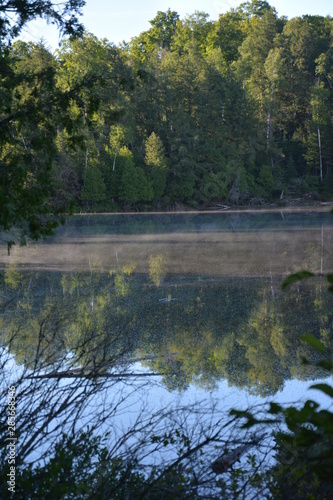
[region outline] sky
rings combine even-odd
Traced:
[[[150,27],[149,20],[153,19],[158,11],[166,12],[168,8],[176,11],[182,18],[196,10],[203,11],[209,14],[211,20],[217,20],[220,13],[224,13],[232,8],[236,8],[245,0],[140,0],[122,0],[121,2],[112,0],[86,0],[86,5],[83,10],[83,15],[81,19],[87,30],[100,38],[106,38],[117,45],[123,41],[128,41]],[[268,0],[271,6],[276,7],[279,17],[286,16],[290,18],[307,14],[324,16],[329,15],[333,16],[333,0]],[[26,41],[37,41],[43,37],[47,45],[53,49],[58,47],[58,35],[56,29],[43,23],[43,21],[35,21],[26,27],[20,38]]]

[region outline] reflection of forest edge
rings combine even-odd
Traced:
[[[229,384],[264,395],[271,394],[282,388],[285,380],[295,378],[303,380],[323,375],[314,366],[301,363],[304,357],[313,362],[317,360],[317,354],[298,338],[301,334],[310,332],[317,336],[328,350],[332,351],[332,301],[323,278],[317,278],[290,288],[287,292],[281,292],[281,279],[273,275],[268,278],[236,278],[188,277],[167,274],[167,263],[162,254],[155,254],[148,259],[148,276],[137,273],[135,263],[123,265],[119,262],[108,272],[70,273],[21,271],[15,264],[7,266],[3,279],[2,311],[1,319],[2,341],[7,344],[16,361],[34,369],[49,365],[48,371],[61,360],[68,359],[66,367],[72,369],[81,366],[102,366],[101,376],[108,365],[116,369],[125,359],[138,357],[159,356],[142,362],[154,372],[163,374],[163,382],[171,389],[184,389],[191,383],[210,389],[218,380],[227,379]]]

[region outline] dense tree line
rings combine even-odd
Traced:
[[[83,40],[63,46],[56,57],[64,78],[91,71],[104,74],[103,90],[94,85],[86,89],[85,96],[87,107],[96,97],[101,101],[96,115],[79,113],[81,132],[85,137],[85,147],[70,162],[70,169],[77,177],[78,193],[72,193],[79,205],[91,208],[110,209],[141,203],[153,207],[182,203],[195,206],[221,201],[236,204],[260,203],[284,196],[300,196],[312,191],[330,197],[330,169],[332,162],[332,108],[331,103],[332,53],[332,19],[309,16],[289,20],[278,18],[276,11],[265,2],[254,1],[220,16],[218,22],[210,22],[206,14],[199,11],[181,21],[176,11],[159,12],[151,22],[151,29],[135,38],[127,45],[117,49],[87,34]],[[77,67],[74,60],[81,61]]]
[[[49,213],[60,214],[75,204],[77,209],[100,210],[168,208],[182,203],[194,207],[222,203],[242,205],[267,202],[306,195],[330,200],[333,193],[332,95],[333,67],[333,18],[308,15],[288,20],[277,15],[276,10],[263,0],[254,0],[219,16],[219,21],[209,21],[207,13],[197,12],[181,20],[175,11],[159,12],[151,22],[151,28],[120,47],[87,33],[81,38],[65,40],[53,56],[43,43],[23,43],[1,44],[1,164],[3,169],[1,183],[2,227],[8,229],[16,222],[29,220],[29,235],[38,236],[41,226],[46,225],[45,216]]]

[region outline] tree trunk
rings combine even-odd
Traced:
[[[321,139],[320,133],[320,129],[318,124],[317,127],[318,143],[319,151],[320,169],[320,180],[322,183],[323,179],[323,174],[322,157]]]
[[[86,145],[86,149],[85,162],[85,170],[87,170],[88,156],[88,148]]]
[[[120,145],[118,145],[118,146],[115,153],[113,162],[113,166],[112,170],[114,171],[115,170],[116,158],[118,154],[120,149]]]
[[[266,147],[267,151],[269,149],[270,133],[270,111],[268,111],[267,120],[266,138]]]

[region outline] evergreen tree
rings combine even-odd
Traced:
[[[121,170],[121,176],[119,190],[119,199],[126,202],[133,203],[140,201],[151,201],[153,198],[153,189],[151,185],[148,181],[142,168],[135,166],[133,155],[125,146],[120,152],[120,154],[124,160]]]
[[[164,147],[162,142],[160,138],[153,132],[151,133],[145,144],[145,162],[148,168],[148,178],[152,181],[152,185],[154,193],[154,199],[158,199],[163,195],[166,185],[166,181],[168,172],[167,161]]]
[[[102,201],[106,199],[105,186],[103,179],[102,174],[97,166],[88,166],[85,173],[84,178],[84,182],[81,194],[81,199],[88,202],[98,202]]]

